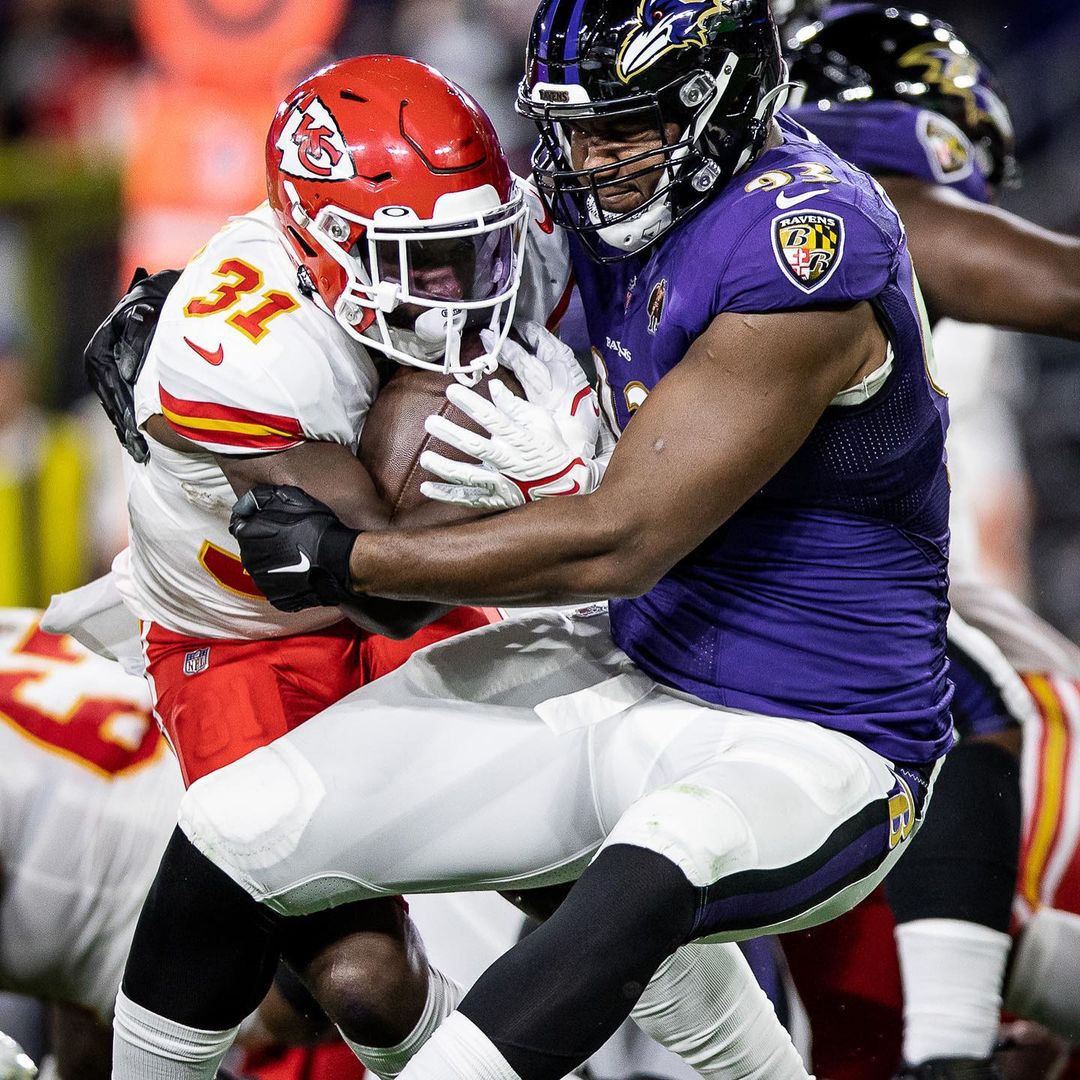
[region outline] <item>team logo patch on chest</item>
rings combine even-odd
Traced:
[[[667,279],[661,279],[652,289],[647,306],[648,328],[649,335],[655,335],[658,329],[663,316],[666,301]]]
[[[835,214],[824,212],[789,213],[773,220],[773,246],[778,263],[793,283],[805,293],[812,293],[825,286],[844,258],[845,226],[843,218]]]

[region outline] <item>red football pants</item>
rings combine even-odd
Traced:
[[[491,622],[491,612],[461,606],[407,639],[399,641],[368,634],[346,620],[314,633],[264,640],[195,639],[149,623],[144,632],[147,672],[154,700],[154,711],[177,756],[186,785],[280,737],[352,691],[399,667],[419,648]]]

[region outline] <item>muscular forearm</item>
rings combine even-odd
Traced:
[[[332,443],[307,441],[292,449],[279,453],[243,458],[217,456],[217,461],[238,498],[256,485],[296,485],[330,506],[347,525],[360,529],[382,529],[389,523],[390,509],[376,492],[366,469],[346,447]]]
[[[450,603],[566,603],[636,595],[648,590],[661,572],[636,538],[632,526],[613,513],[609,500],[598,491],[594,495],[544,500],[478,523],[466,523],[439,529],[407,530],[360,534],[353,549],[350,566],[354,590],[398,599],[428,598]]]
[[[966,258],[954,267],[953,275],[944,281],[935,273],[927,283],[927,298],[931,309],[942,316],[969,323],[986,324],[1012,330],[1080,340],[1080,243],[1062,239],[1055,243],[1029,244],[1023,251],[1017,251],[1018,264],[994,277],[985,265],[973,264]]]
[[[1080,339],[1080,240],[1042,228],[997,208],[978,204],[948,189],[909,178],[885,178],[884,183],[907,226],[912,257],[930,309],[936,315],[965,322],[984,323],[1008,329]]]

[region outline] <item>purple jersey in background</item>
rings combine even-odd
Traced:
[[[945,465],[946,401],[931,379],[926,331],[901,223],[876,184],[783,116],[784,145],[767,151],[702,209],[642,255],[602,268],[571,240],[606,411],[620,429],[719,312],[768,313],[870,301],[893,347],[893,369],[871,397],[853,391],[828,409],[802,447],[771,481],[722,527],[642,597],[610,603],[615,641],[645,670],[661,682],[726,707],[802,719],[845,732],[893,761],[923,763],[942,755],[952,742],[945,639],[947,613],[948,485]]]
[[[789,112],[790,116],[827,144],[837,154],[870,174],[910,176],[931,183],[952,187],[975,201],[989,203],[991,195],[985,176],[978,166],[975,149],[967,137],[953,122],[937,113],[921,109],[905,102],[880,101],[859,104],[826,102],[805,105]]]

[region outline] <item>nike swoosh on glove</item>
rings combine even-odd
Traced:
[[[358,532],[343,525],[332,510],[297,487],[259,485],[246,494],[234,506],[229,528],[239,545],[243,564],[261,591],[277,609],[293,612],[319,606],[335,606],[354,597],[349,588],[349,560]]]

